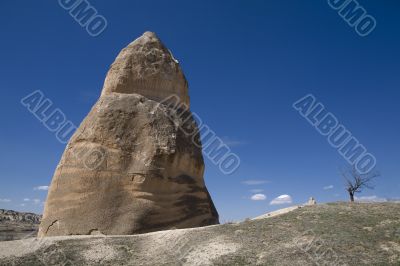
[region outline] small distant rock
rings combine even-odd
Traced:
[[[8,210],[0,209],[0,221],[1,223],[10,222],[28,223],[35,224],[39,224],[41,219],[41,216],[33,213],[29,213],[19,212],[11,210]]]
[[[308,206],[310,206],[317,205],[317,204],[316,200],[312,197],[311,196],[306,204]]]
[[[41,218],[41,216],[33,213],[26,213],[0,209],[0,241],[9,241],[14,240],[23,239],[30,236],[31,237],[36,235]]]

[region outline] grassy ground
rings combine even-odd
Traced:
[[[234,224],[228,224],[195,229],[173,230],[133,236],[97,237],[74,237],[52,238],[42,241],[30,239],[0,243],[0,265],[78,265],[400,265],[400,204],[391,203],[363,204],[332,203],[302,208],[280,216]]]

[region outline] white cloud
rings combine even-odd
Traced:
[[[222,137],[221,139],[225,145],[227,145],[229,147],[233,147],[240,146],[246,144],[246,142],[242,141],[234,140],[228,137]]]
[[[0,202],[5,203],[11,202],[11,200],[9,199],[0,199]]]
[[[42,201],[39,199],[33,199],[33,202],[34,204],[38,204]]]
[[[47,191],[49,187],[50,186],[38,186],[33,188],[35,189],[33,190],[40,190]]]
[[[333,185],[329,185],[322,188],[325,190],[330,190],[334,188],[334,186]]]
[[[375,195],[371,196],[369,196],[355,197],[355,200],[361,202],[385,202],[389,201],[385,198],[382,198]]]
[[[241,182],[244,184],[247,185],[259,185],[269,183],[269,181],[267,180],[246,180]]]
[[[250,191],[250,192],[255,193],[260,193],[264,191],[263,189],[253,189],[251,190]]]
[[[23,203],[21,204],[20,205],[20,206],[25,207],[27,205]]]
[[[23,201],[25,202],[29,202],[31,200],[28,198],[24,198]]]
[[[254,194],[251,198],[251,200],[255,201],[259,201],[266,200],[267,197],[263,194]]]
[[[292,202],[292,197],[289,195],[280,195],[280,196],[274,199],[270,202],[270,205],[276,205],[287,204],[291,204]]]

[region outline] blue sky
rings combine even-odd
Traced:
[[[189,82],[192,110],[229,145],[242,161],[240,167],[233,175],[224,175],[207,159],[205,180],[223,221],[243,219],[290,205],[269,205],[274,198],[286,194],[292,196],[292,204],[304,203],[312,195],[320,202],[347,200],[343,181],[337,169],[348,164],[309,123],[292,108],[293,102],[311,92],[377,158],[377,168],[383,175],[375,181],[376,188],[359,195],[386,198],[400,198],[399,106],[400,64],[400,1],[358,1],[377,20],[377,27],[369,36],[361,37],[324,1],[127,1],[89,1],[108,22],[106,30],[97,37],[92,37],[55,1],[29,1],[8,0],[0,2],[0,68],[2,93],[0,143],[0,208],[40,212],[48,191],[34,188],[49,185],[52,175],[65,147],[30,113],[20,103],[21,98],[35,90],[40,90],[78,126],[99,96],[107,70],[120,50],[146,30],[155,31],[179,61]],[[251,201],[251,195],[265,194],[266,200]]]

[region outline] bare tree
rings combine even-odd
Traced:
[[[363,191],[363,189],[367,188],[368,189],[372,189],[374,188],[372,184],[371,183],[374,179],[380,176],[381,175],[377,172],[372,172],[365,174],[361,174],[357,171],[355,167],[353,165],[353,167],[347,170],[341,172],[342,175],[346,181],[346,189],[349,194],[351,203],[352,202],[354,202],[355,193],[359,193]]]

